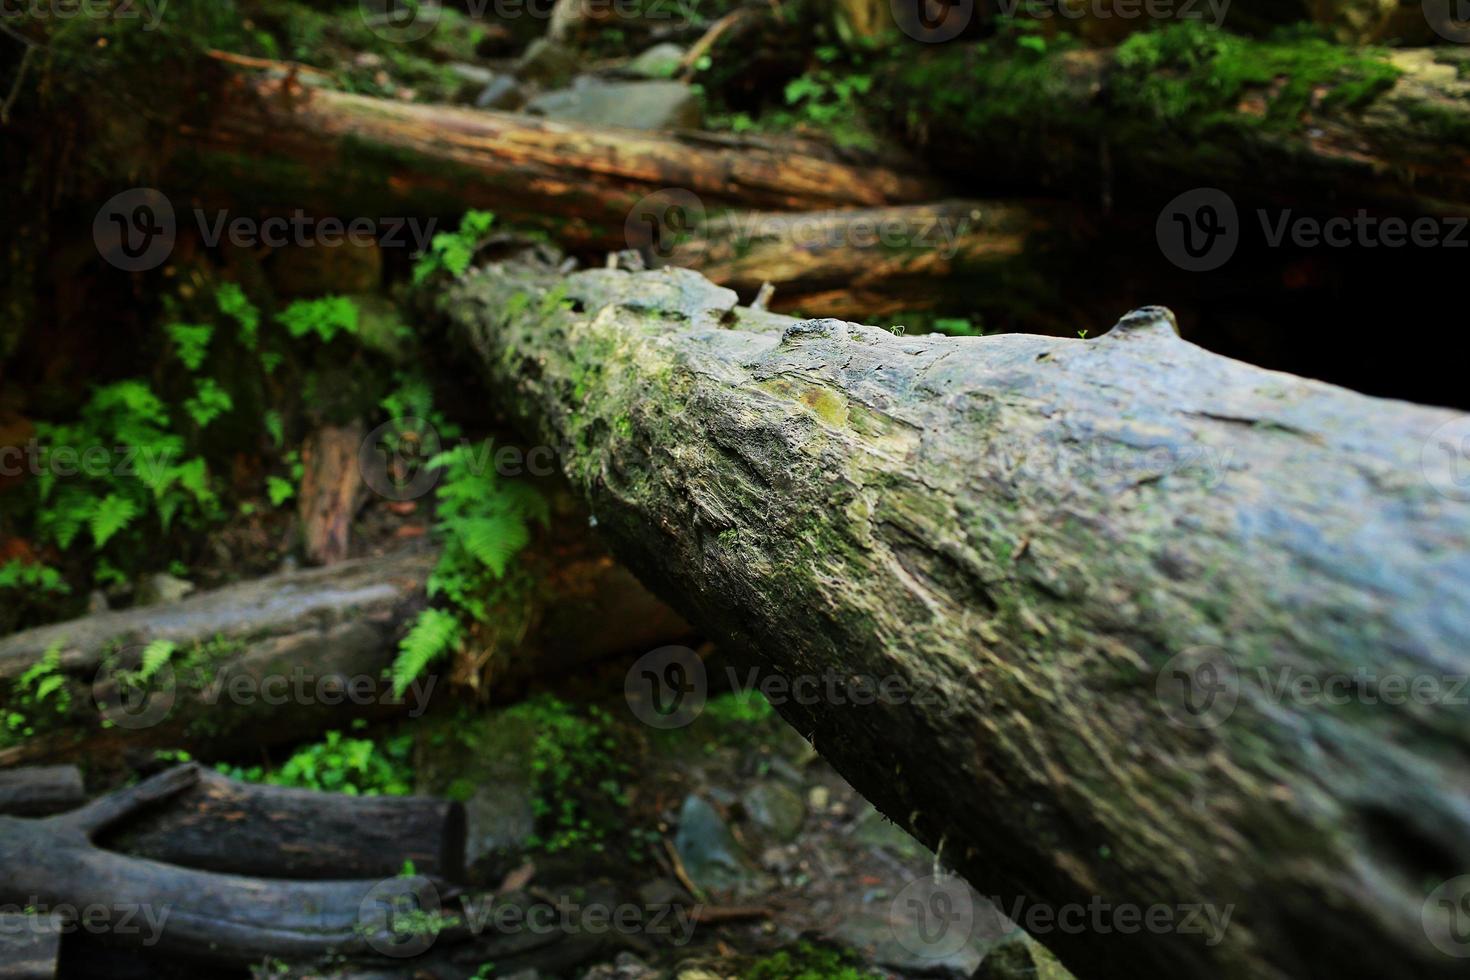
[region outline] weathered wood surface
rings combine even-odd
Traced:
[[[0,769],[0,813],[19,816],[39,816],[71,809],[85,802],[86,794],[80,770],[71,764]]]
[[[1470,53],[1461,46],[1362,53],[1359,57],[1401,73],[1387,89],[1361,99],[1352,86],[1362,83],[1363,68],[1323,74],[1320,83],[1300,75],[1307,69],[1286,60],[1279,76],[1265,84],[1245,84],[1233,100],[1210,101],[1224,88],[1210,54],[1198,53],[1190,63],[1122,66],[1117,49],[1056,51],[1041,58],[1029,50],[1010,53],[975,45],[936,45],[905,62],[882,82],[893,118],[933,168],[985,193],[1046,191],[1152,210],[1193,186],[1216,187],[1250,199],[1275,198],[1299,209],[1399,208],[1461,216],[1470,200],[1470,77],[1462,72]],[[1278,46],[1236,37],[1240,59],[1268,64]],[[1294,114],[1290,81],[1311,86],[1301,112]],[[1172,84],[1172,95],[1151,95]]]
[[[620,557],[650,586],[732,650],[785,677],[896,679],[907,695],[864,706],[782,702],[778,708],[868,797],[1008,909],[1170,906],[1177,924],[1199,902],[1232,916],[1223,930],[1048,930],[1038,936],[1081,977],[1448,977],[1462,966],[1429,944],[1420,916],[1435,884],[1470,871],[1470,713],[1453,701],[1453,685],[1470,673],[1470,504],[1441,495],[1457,465],[1434,436],[1451,412],[1377,399],[1222,358],[1180,340],[1167,310],[1141,309],[1092,339],[903,337],[843,321],[802,321],[735,308],[735,295],[687,271],[554,273],[491,265],[436,297],[440,312],[478,352],[484,378],[529,433],[571,446],[562,463]],[[1270,693],[1282,670],[1295,678],[1429,678],[1440,695],[1433,703],[1328,705]],[[1187,713],[1214,704],[1207,666],[1236,685],[1225,717]]]
[[[636,203],[653,192],[674,187],[698,195],[706,206],[802,210],[915,202],[939,196],[935,181],[865,160],[848,160],[811,141],[692,132],[659,133],[558,122],[519,114],[385,100],[300,84],[298,73],[277,77],[236,73],[228,78],[207,126],[186,129],[175,164],[175,178],[186,184],[190,174],[207,177],[209,188],[225,188],[239,200],[281,201],[366,216],[458,215],[468,208],[488,208],[510,221],[554,229],[562,244],[626,247],[625,224]]]
[[[465,814],[461,803],[425,797],[356,796],[241,782],[208,770],[200,770],[197,782],[171,799],[166,806],[151,810],[98,839],[100,846],[135,856],[200,870],[283,879],[385,878],[399,874],[408,861],[420,874],[453,881],[464,878]]]

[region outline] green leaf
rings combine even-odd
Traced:
[[[110,494],[97,504],[90,517],[89,526],[96,548],[100,550],[114,535],[128,525],[138,513],[138,508],[132,500],[117,494]]]
[[[214,330],[213,325],[172,323],[166,325],[165,329],[173,342],[175,353],[189,371],[194,372],[200,368],[206,356]]]
[[[295,495],[296,489],[289,481],[277,476],[268,476],[267,481],[267,493],[273,507],[279,507]]]
[[[233,399],[213,378],[200,378],[196,386],[196,394],[184,402],[184,409],[201,429],[206,427],[215,419],[233,408]]]
[[[293,338],[300,338],[312,333],[316,334],[323,342],[330,342],[338,333],[357,334],[360,323],[360,310],[350,298],[336,296],[328,296],[318,299],[300,300],[292,304],[279,314],[278,318]]]
[[[140,667],[138,673],[138,679],[143,682],[150,680],[160,669],[167,664],[177,649],[173,642],[162,639],[152,641],[146,646],[141,656]]]
[[[257,346],[260,317],[259,311],[248,299],[238,284],[227,282],[220,285],[216,291],[216,302],[221,312],[235,321],[237,325],[237,336],[243,346],[252,351]]]
[[[462,637],[462,629],[458,620],[452,613],[440,609],[430,608],[421,612],[413,627],[401,643],[399,652],[391,669],[391,677],[395,696],[401,696],[419,675],[433,662],[457,647]]]

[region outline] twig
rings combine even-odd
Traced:
[[[759,311],[765,311],[775,292],[775,288],[771,282],[765,281],[760,288],[757,295],[751,305],[751,309]]]
[[[674,845],[669,839],[663,838],[663,845],[673,867],[675,877],[695,899],[702,899],[704,895],[703,891],[690,878]]]
[[[739,8],[725,15],[714,22],[686,53],[679,63],[676,74],[682,78],[686,78],[692,73],[694,66],[713,46],[718,39],[733,26],[748,16],[750,12],[749,8]]]

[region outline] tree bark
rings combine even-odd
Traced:
[[[284,199],[303,206],[361,216],[458,215],[468,208],[487,208],[518,224],[553,229],[560,243],[601,248],[627,248],[629,215],[641,199],[664,188],[678,188],[698,196],[705,206],[802,210],[918,201],[938,196],[934,181],[863,160],[846,161],[829,149],[807,141],[697,133],[654,133],[557,122],[518,114],[382,100],[300,83],[306,75],[291,71],[284,78],[233,73],[206,125],[187,128],[171,169],[176,183],[228,188],[235,201],[274,204]]]
[[[452,881],[464,879],[465,815],[460,803],[423,797],[354,796],[240,782],[209,770],[201,770],[196,783],[173,798],[166,807],[147,813],[99,838],[100,846],[138,857],[200,870],[281,879],[383,878],[398,875],[409,861],[417,873]]]
[[[1354,211],[1360,208],[1405,207],[1429,213],[1463,214],[1470,201],[1470,80],[1459,71],[1470,55],[1458,48],[1382,51],[1331,48],[1347,67],[1313,68],[1313,59],[1333,61],[1320,53],[1304,54],[1292,44],[1226,37],[1230,56],[1200,47],[1187,57],[1164,50],[1155,62],[1126,47],[1108,50],[1010,51],[996,45],[935,45],[893,70],[882,83],[891,114],[936,170],[988,192],[1038,189],[1154,210],[1193,185],[1215,187],[1251,199],[1275,199],[1300,208]],[[1279,66],[1259,83],[1226,77],[1243,66]],[[1382,89],[1360,83],[1385,68],[1400,75]]]
[[[80,770],[73,765],[50,765],[0,770],[0,813],[21,816],[39,816],[74,808],[86,801],[86,795]]]
[[[1090,339],[903,337],[843,321],[803,321],[736,308],[734,295],[687,271],[555,273],[491,265],[437,297],[439,311],[477,350],[483,376],[529,433],[567,445],[562,464],[617,552],[647,584],[730,649],[785,681],[832,682],[844,701],[773,696],[780,711],[878,807],[933,848],[1084,977],[1450,977],[1459,964],[1430,945],[1421,918],[1434,885],[1470,871],[1470,716],[1454,698],[1470,667],[1470,505],[1455,478],[1450,412],[1383,400],[1231,361],[1181,341],[1168,311],[1149,307]],[[1169,907],[1175,928],[1056,928],[1057,915],[1102,904],[1107,909]],[[1277,691],[1282,673],[1297,681],[1370,677],[1347,709]],[[1391,678],[1429,679],[1438,696],[1427,704],[1369,700]],[[1232,917],[1222,930],[1185,917],[1199,904]]]

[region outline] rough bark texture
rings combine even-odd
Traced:
[[[347,559],[349,552],[351,523],[367,491],[360,474],[358,458],[364,435],[362,423],[356,422],[345,426],[324,426],[311,433],[300,451],[303,470],[298,505],[298,515],[301,522],[303,553],[312,564],[329,565]]]
[[[99,839],[101,846],[139,857],[201,870],[284,879],[382,878],[397,875],[409,860],[418,873],[454,881],[464,878],[465,818],[461,803],[422,797],[355,796],[240,782],[204,769],[196,783],[171,800],[166,807],[145,814]]]
[[[31,816],[44,815],[71,809],[85,802],[86,795],[80,770],[74,765],[51,765],[0,770],[0,813],[18,816]]]
[[[980,45],[937,45],[893,71],[884,84],[892,119],[902,121],[936,169],[994,193],[998,186],[1060,190],[1076,196],[1155,208],[1195,184],[1254,198],[1278,196],[1297,207],[1353,210],[1388,205],[1461,215],[1470,200],[1470,80],[1459,73],[1470,53],[1460,47],[1379,52],[1339,48],[1313,49],[1238,38],[1226,38],[1226,54],[1211,46],[1220,36],[1174,33],[1142,36],[1113,51],[1066,50],[1041,56]],[[1364,84],[1375,76],[1387,85]]]
[[[1011,202],[947,201],[930,205],[817,212],[803,214],[728,212],[715,217],[694,235],[670,249],[666,264],[697,269],[716,283],[735,289],[744,299],[752,299],[765,281],[777,286],[771,310],[801,310],[811,315],[869,317],[955,305],[984,292],[986,284],[999,285],[1026,250],[1028,238],[1046,226],[1046,208]]]
[[[733,650],[785,677],[898,678],[907,694],[868,705],[784,702],[779,708],[868,797],[1006,907],[1017,897],[1056,912],[1068,904],[1234,906],[1223,934],[1055,928],[1038,936],[1081,977],[1433,977],[1456,975],[1460,964],[1430,946],[1419,917],[1430,888],[1470,869],[1470,716],[1441,688],[1436,704],[1334,706],[1268,694],[1277,675],[1463,678],[1470,669],[1470,506],[1434,491],[1454,474],[1430,437],[1452,414],[1366,396],[1225,359],[1181,341],[1166,310],[1144,309],[1093,339],[904,337],[839,321],[801,321],[734,308],[734,295],[688,272],[588,272],[565,279],[500,265],[477,272],[439,298],[440,310],[477,349],[486,379],[530,432],[570,447],[563,464],[620,556],[652,587]],[[1233,712],[1208,728],[1183,711],[1215,703],[1176,682],[1173,668],[1204,666],[1237,681]]]
[[[488,208],[515,222],[554,229],[562,244],[626,247],[625,224],[636,203],[655,191],[675,187],[699,196],[706,207],[734,206],[795,210],[902,203],[937,197],[935,182],[861,160],[846,162],[814,143],[765,137],[738,137],[704,133],[656,133],[561,123],[518,114],[390,101],[302,85],[295,73],[284,79],[233,75],[207,127],[188,130],[174,171],[181,181],[198,174],[247,201],[255,190],[265,204],[288,199],[300,205],[366,216],[453,215],[472,207]]]

